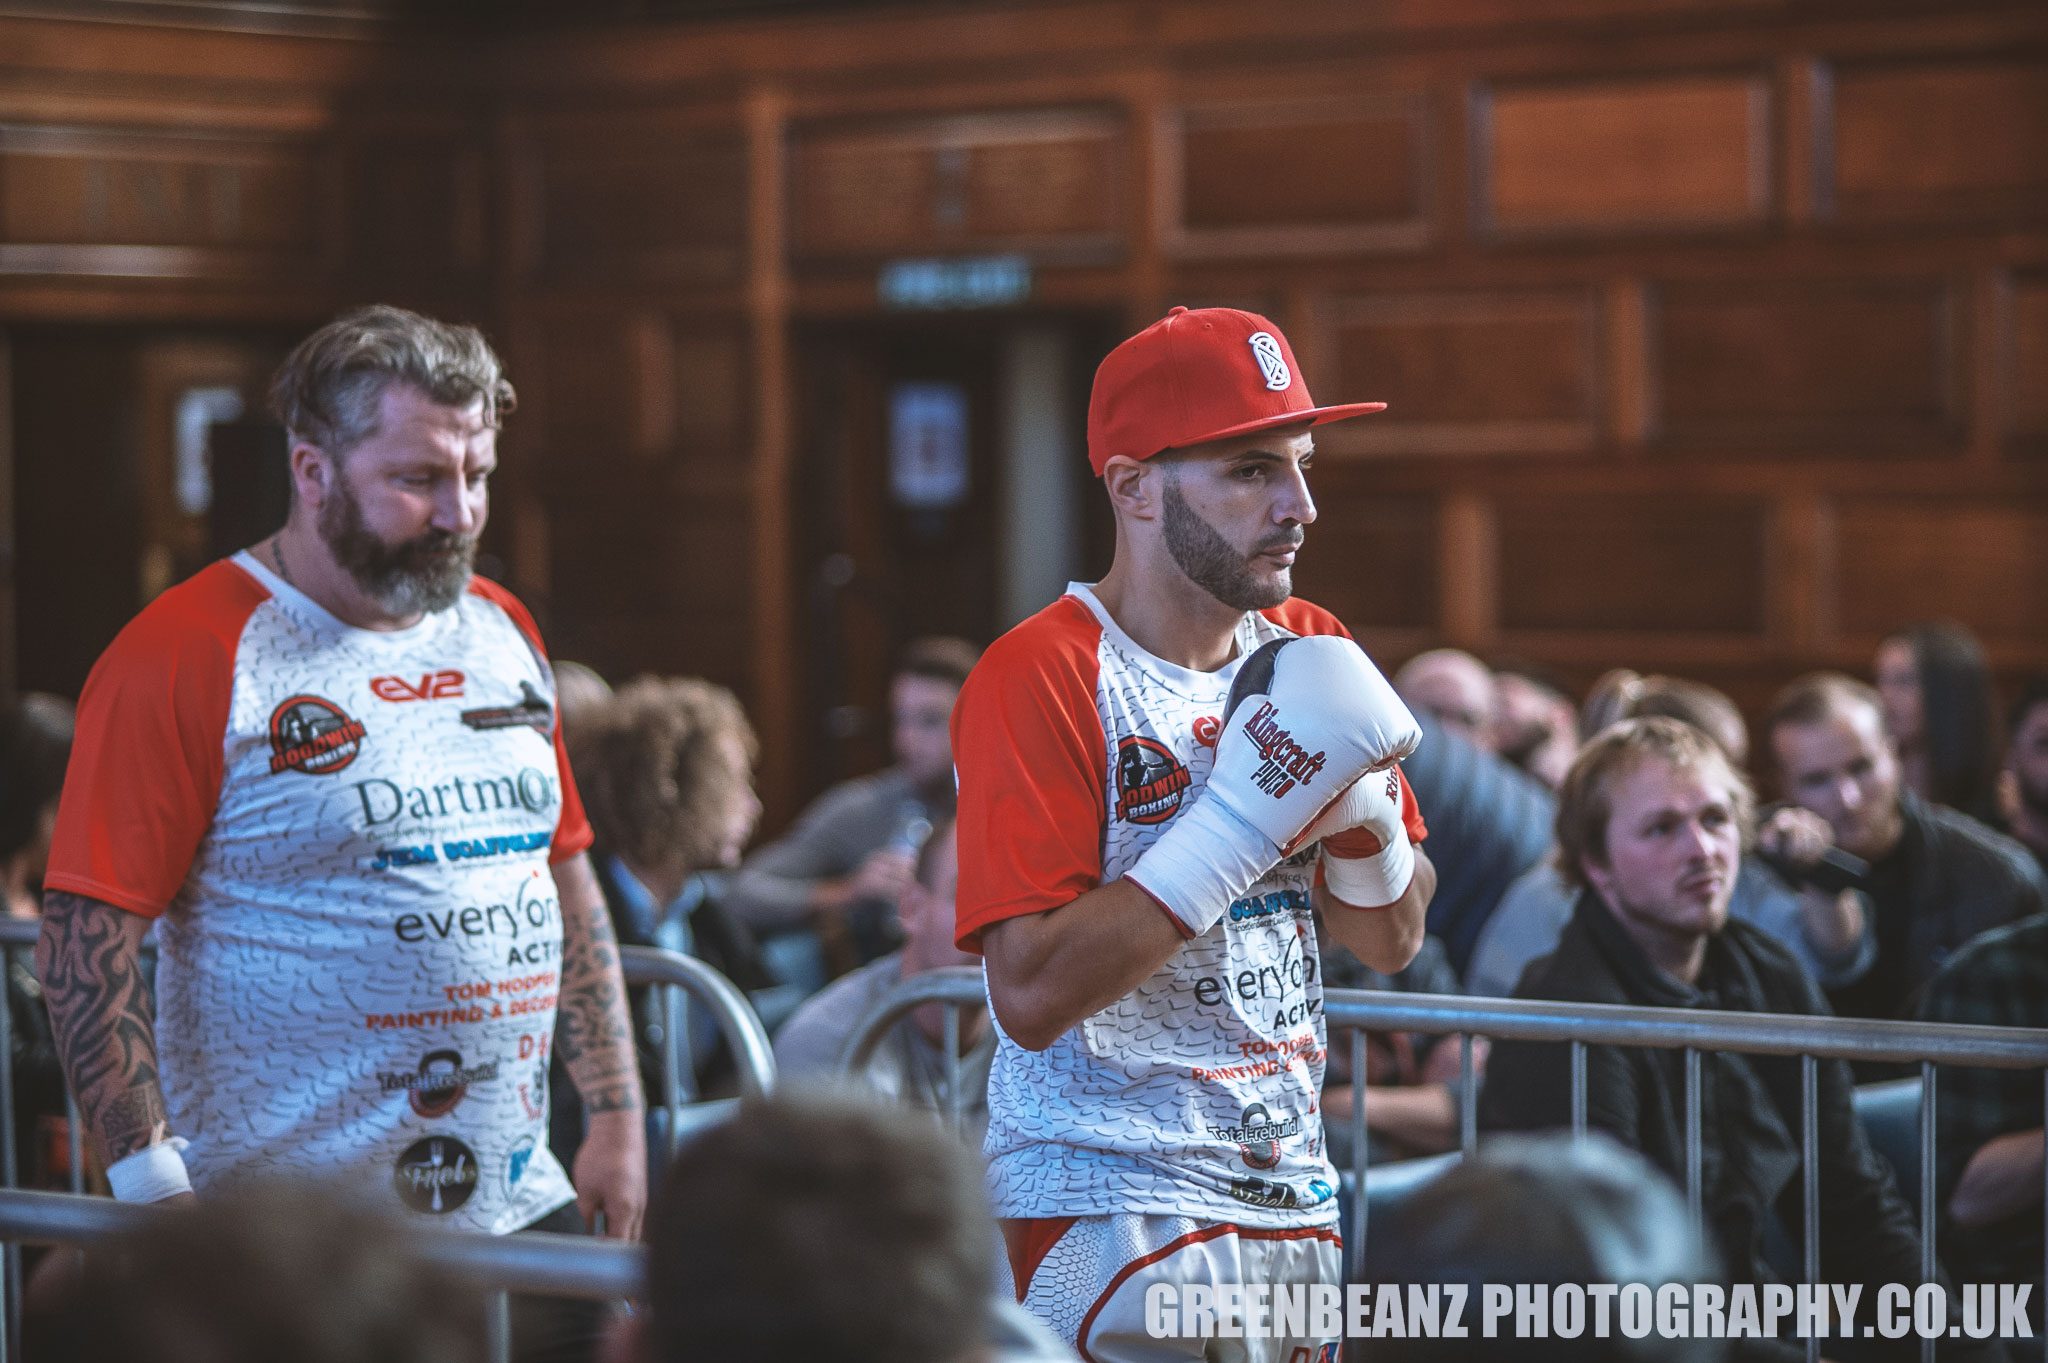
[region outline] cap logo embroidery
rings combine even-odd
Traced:
[[[1264,378],[1266,388],[1272,391],[1284,391],[1290,387],[1292,378],[1277,340],[1269,333],[1262,331],[1249,336],[1248,342]]]

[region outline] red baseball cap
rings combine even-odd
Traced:
[[[1141,460],[1162,452],[1295,424],[1316,425],[1384,410],[1386,403],[1372,402],[1316,407],[1290,347],[1277,325],[1257,314],[1228,308],[1189,309],[1175,306],[1167,316],[1119,345],[1100,365],[1094,379],[1088,417],[1088,454],[1095,474],[1101,476],[1109,459],[1118,455]]]

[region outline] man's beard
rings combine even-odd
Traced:
[[[322,508],[316,525],[323,541],[360,590],[389,614],[396,617],[443,611],[456,604],[470,583],[478,537],[433,529],[395,546],[387,544],[364,524],[359,504],[344,477],[335,480],[335,491]]]
[[[1271,550],[1298,547],[1305,537],[1299,526],[1276,532],[1256,544],[1250,554],[1240,553],[1212,526],[1192,509],[1177,489],[1178,478],[1169,473],[1163,496],[1163,528],[1167,550],[1185,575],[1227,607],[1243,611],[1262,610],[1282,604],[1291,594],[1291,572],[1284,567],[1273,580],[1262,582],[1251,566],[1251,559]]]

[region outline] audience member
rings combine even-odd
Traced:
[[[1730,902],[1730,915],[1755,924],[1787,946],[1825,988],[1846,985],[1868,971],[1875,957],[1875,936],[1860,892],[1795,887],[1760,859],[1743,858]],[[1570,919],[1577,895],[1553,860],[1547,859],[1514,882],[1476,945],[1466,978],[1472,993],[1497,996],[1510,994],[1527,965],[1554,950]],[[1735,704],[1715,688],[1683,679],[1617,670],[1597,682],[1586,714],[1603,728],[1625,719],[1659,715],[1687,722],[1715,742],[1739,770],[1750,749],[1746,727]],[[1788,807],[1771,811],[1757,831],[1759,847],[1791,868],[1811,867],[1833,845],[1828,824],[1810,811]]]
[[[1448,1151],[1458,1146],[1462,1127],[1461,1049],[1454,1036],[1420,1033],[1370,1034],[1367,1039],[1366,1113],[1370,1160],[1374,1163]],[[1346,949],[1331,942],[1320,953],[1324,987],[1429,994],[1464,993],[1440,940],[1428,936],[1413,961],[1390,976],[1364,965]],[[1333,1038],[1326,1066],[1323,1096],[1325,1138],[1332,1162],[1340,1169],[1352,1167],[1354,1156],[1350,1119],[1355,1079],[1348,1037]],[[1474,1038],[1474,1073],[1483,1074],[1488,1044],[1485,1038]]]
[[[950,819],[933,834],[920,853],[916,879],[902,895],[899,910],[904,946],[840,979],[801,1006],[777,1034],[775,1048],[779,1071],[785,1085],[836,1073],[842,1048],[870,1007],[899,982],[944,966],[978,965],[978,959],[954,946],[957,843]],[[949,1107],[944,1041],[944,1006],[932,1003],[899,1020],[881,1041],[860,1077],[872,1088],[889,1097],[944,1113]],[[987,1082],[996,1042],[984,1007],[961,1013],[958,1105],[977,1150],[987,1121]]]
[[[570,761],[596,837],[591,860],[621,944],[653,945],[697,956],[749,991],[768,985],[747,935],[706,891],[702,871],[736,864],[761,810],[751,784],[756,738],[739,703],[728,690],[699,679],[642,677],[622,687],[610,700],[583,718],[570,737]],[[669,1016],[663,1001],[643,986],[628,992],[645,1092],[658,1096]],[[700,1066],[709,1062],[718,1039],[715,1023],[701,1007],[693,1006],[686,1011],[691,1052]],[[575,1148],[581,1111],[557,1085],[553,1142],[558,1154]]]
[[[1498,665],[1494,672],[1497,706],[1490,746],[1502,757],[1555,791],[1568,769],[1579,742],[1576,709],[1560,688],[1530,667],[1516,662]]]
[[[1887,733],[1898,756],[1904,785],[1923,800],[1953,808],[1985,822],[1997,822],[1996,777],[1999,766],[1996,703],[1988,662],[1980,644],[1966,628],[1952,621],[1917,624],[1883,641],[1876,654],[1875,671]]]
[[[2040,1283],[2043,1277],[2044,1099],[2042,1070],[1942,1066],[1937,1074],[1937,1198],[1942,1214],[1942,1254],[1963,1282]],[[1928,1021],[2048,1029],[2048,916],[2037,915],[1980,936],[1958,951],[1931,981],[1919,1012]],[[2038,1291],[2029,1305],[2037,1332],[2043,1317]]]
[[[2030,679],[2011,710],[2004,770],[2001,777],[2000,802],[2004,829],[2032,853],[2037,862],[2048,868],[2048,673]]]
[[[4,892],[6,916],[28,919],[40,918],[42,879],[48,859],[62,785],[72,743],[74,708],[68,700],[33,692],[0,707],[0,892]],[[43,992],[26,952],[7,956],[7,1003],[10,1013],[14,1127],[19,1172],[26,1187],[68,1185],[69,1161],[63,1076]]]
[[[1415,712],[1430,712],[1448,730],[1484,749],[1492,742],[1498,707],[1498,696],[1494,676],[1478,658],[1460,650],[1446,648],[1427,651],[1411,659],[1399,669],[1392,680],[1397,691]]]
[[[1794,681],[1772,704],[1764,721],[1787,798],[1827,820],[1837,847],[1871,864],[1864,883],[1877,951],[1869,971],[1830,992],[1836,1008],[1846,1016],[1908,1017],[1926,983],[1949,954],[1980,932],[2042,910],[2048,899],[2041,869],[2019,844],[1951,808],[1929,803],[1903,785],[1899,762],[1886,736],[1881,700],[1871,688],[1842,674],[1814,673]]]
[[[891,684],[893,766],[843,783],[816,799],[781,838],[755,851],[733,882],[728,902],[758,932],[769,933],[818,925],[849,937],[855,955],[863,964],[889,952],[899,943],[894,919],[897,900],[913,878],[917,850],[935,822],[953,814],[955,794],[949,723],[953,704],[979,652],[963,640],[936,637],[917,640],[907,648]]]
[[[590,718],[600,711],[613,695],[613,690],[600,674],[586,665],[569,660],[555,660],[552,665],[557,689],[557,709],[566,742]]]
[[[1753,802],[1748,785],[1718,746],[1689,724],[1663,717],[1624,721],[1595,736],[1579,754],[1561,792],[1557,827],[1560,865],[1581,895],[1566,935],[1549,962],[1528,972],[1516,995],[1572,1002],[1792,1014],[1827,1014],[1827,1002],[1793,956],[1771,936],[1727,915]],[[1782,1280],[1765,1255],[1765,1231],[1774,1213],[1796,1238],[1803,1223],[1801,1062],[1797,1057],[1702,1052],[1701,1185],[1708,1229],[1737,1283]],[[1818,1237],[1829,1282],[1864,1284],[1864,1301],[1874,1300],[1879,1284],[1917,1282],[1921,1248],[1909,1211],[1856,1121],[1848,1066],[1821,1060],[1816,1108],[1820,1145]],[[1586,1113],[1589,1126],[1607,1131],[1677,1179],[1687,1168],[1685,1060],[1678,1050],[1593,1045],[1586,1054]],[[1501,1040],[1494,1049],[1480,1108],[1481,1125],[1498,1131],[1568,1127],[1571,1117],[1570,1046]],[[1738,1340],[1731,1355],[1740,1359],[1795,1359],[1803,1349],[1792,1340]],[[1949,1340],[1942,1357],[1998,1359],[1997,1344]],[[1914,1358],[1918,1341],[1870,1341],[1880,1358]]]
[[[1043,1331],[993,1295],[996,1236],[976,1157],[927,1121],[841,1095],[745,1101],[735,1118],[708,1131],[685,1149],[666,1179],[650,1223],[647,1306],[616,1339],[616,1363],[691,1363],[703,1359],[780,1363],[956,1363],[1070,1359]]]
[[[404,1230],[362,1209],[361,1201],[280,1184],[211,1196],[194,1208],[157,1214],[144,1228],[87,1252],[83,1274],[51,1319],[26,1321],[28,1346],[34,1355],[80,1363],[462,1363],[484,1363],[484,1295],[474,1287],[417,1258]]]
[[[1685,1205],[1671,1181],[1640,1155],[1593,1131],[1582,1142],[1560,1135],[1495,1138],[1483,1144],[1476,1155],[1441,1174],[1371,1227],[1363,1282],[1401,1288],[1459,1284],[1466,1289],[1466,1337],[1375,1338],[1370,1351],[1374,1363],[1488,1363],[1511,1356],[1520,1363],[1704,1363],[1726,1356],[1722,1341],[1650,1333],[1632,1339],[1619,1328],[1618,1310],[1602,1338],[1589,1326],[1568,1339],[1559,1333],[1517,1340],[1487,1339],[1476,1325],[1485,1284],[1541,1284],[1552,1303],[1558,1287],[1593,1284],[1642,1284],[1653,1293],[1666,1283],[1688,1285],[1721,1279],[1711,1254],[1688,1230]]]
[[[1510,884],[1541,858],[1549,843],[1555,798],[1539,782],[1444,726],[1427,710],[1414,712],[1424,737],[1416,751],[1401,766],[1421,808],[1427,809],[1431,844],[1444,863],[1427,916],[1427,931],[1441,941],[1453,969],[1463,974],[1480,935]]]

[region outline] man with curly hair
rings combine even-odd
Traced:
[[[581,717],[571,735],[569,754],[595,834],[593,864],[621,942],[659,946],[699,957],[749,990],[765,985],[747,933],[707,894],[703,871],[736,865],[762,809],[751,784],[757,741],[739,701],[727,689],[699,679],[642,676]],[[650,991],[635,989],[630,999],[644,1084],[656,1082],[670,1020]],[[709,1056],[718,1034],[709,1015],[695,1007],[688,1012],[691,1049],[699,1061]],[[573,1150],[580,1133],[572,1101],[558,1102],[554,1128],[557,1153]]]

